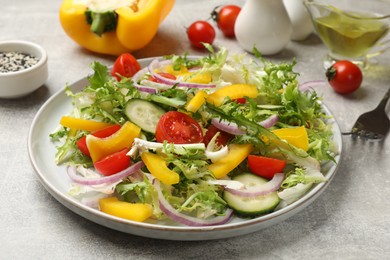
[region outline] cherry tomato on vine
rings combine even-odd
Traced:
[[[216,22],[218,27],[226,37],[235,37],[235,35],[234,28],[237,17],[241,10],[241,8],[235,5],[227,5],[222,7],[219,11],[216,10],[220,7],[216,7],[211,14],[212,19]]]
[[[129,53],[124,53],[119,56],[114,63],[114,64],[111,71],[111,75],[115,77],[119,82],[121,78],[119,75],[123,76],[124,77],[131,77],[142,68],[134,56]]]
[[[202,129],[198,122],[190,116],[186,114],[180,112],[174,111],[170,111],[162,115],[157,125],[156,132],[156,140],[161,143],[165,141],[165,140],[171,143],[179,144],[198,143],[202,142],[203,138],[203,134]]]
[[[194,47],[200,48],[204,48],[204,45],[201,43],[207,43],[211,45],[214,41],[216,33],[212,25],[206,21],[197,21],[193,23],[192,23],[188,29],[187,30],[187,35],[191,43]]]
[[[362,73],[359,67],[355,64],[349,61],[345,60],[335,62],[331,67],[326,70],[326,75],[330,84],[335,91],[341,94],[346,94],[351,93],[358,89],[362,83],[363,77]]]

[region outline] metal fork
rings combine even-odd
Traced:
[[[351,135],[356,138],[356,137],[360,137],[364,139],[373,140],[380,140],[384,138],[388,132],[390,127],[390,121],[386,113],[385,108],[390,96],[390,87],[378,105],[374,110],[361,114],[350,131],[351,132],[343,133],[343,135]]]

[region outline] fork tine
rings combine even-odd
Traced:
[[[379,140],[384,139],[390,128],[390,121],[385,110],[388,101],[390,97],[390,87],[378,105],[375,109],[362,114],[358,118],[349,133],[342,133],[346,135],[349,134],[354,138],[359,137],[363,139],[375,140]]]
[[[376,133],[370,132],[371,131],[360,130],[354,129],[355,131],[351,133],[354,138],[360,137],[361,139],[374,141],[378,141],[384,138],[384,135]]]

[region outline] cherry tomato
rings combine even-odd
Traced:
[[[207,130],[205,134],[203,139],[203,143],[205,143],[206,147],[208,144],[218,131],[219,132],[220,132],[216,140],[216,143],[220,146],[225,146],[230,140],[234,138],[234,135],[232,135],[226,132],[220,130],[216,127],[214,125],[210,125]]]
[[[134,56],[128,53],[124,53],[119,56],[116,60],[112,68],[111,73],[112,76],[116,77],[116,78],[119,82],[121,78],[119,75],[123,76],[124,77],[131,77],[137,72],[141,69],[141,67],[137,60],[136,60]]]
[[[156,140],[161,143],[165,141],[165,140],[171,143],[179,144],[194,143],[198,143],[202,142],[203,138],[203,134],[202,129],[198,122],[194,119],[188,115],[180,112],[174,111],[170,111],[162,115],[157,125],[156,132]]]
[[[106,176],[112,175],[121,171],[127,168],[131,165],[131,161],[130,157],[126,155],[129,151],[129,148],[126,148],[122,150],[109,155],[94,163],[94,166],[97,171]]]
[[[197,21],[193,23],[192,23],[188,29],[187,30],[187,34],[190,41],[193,46],[199,48],[204,48],[204,45],[201,43],[206,43],[211,44],[214,42],[215,36],[216,34],[214,28],[206,21]]]
[[[362,83],[363,77],[362,73],[359,67],[353,63],[346,60],[342,60],[335,63],[326,71],[326,75],[330,84],[335,91],[341,94],[346,94],[351,93],[358,89]]]
[[[163,72],[159,72],[158,74],[163,77],[169,79],[176,80],[176,76],[172,75],[173,74]],[[152,76],[149,76],[148,80],[151,81],[158,83],[161,83],[158,79]]]
[[[216,7],[211,14],[212,19],[216,22],[218,27],[226,37],[235,37],[235,35],[234,28],[237,17],[241,10],[241,8],[235,5],[225,5],[227,6],[223,6],[219,11],[216,10],[220,7]]]
[[[122,127],[119,125],[114,125],[92,133],[92,135],[97,137],[102,138],[110,136],[119,130]],[[82,137],[76,142],[76,143],[81,152],[87,156],[90,157],[90,153],[87,147],[86,140],[86,136]]]
[[[253,155],[249,155],[248,158],[248,164],[251,171],[253,173],[257,175],[268,179],[272,179],[275,174],[278,173],[282,172],[284,168],[286,165],[286,161],[262,156]]]

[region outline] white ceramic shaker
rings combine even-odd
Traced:
[[[247,0],[243,6],[236,20],[235,27],[235,36],[242,48],[249,52],[252,52],[254,46],[263,55],[272,55],[281,51],[287,44],[290,40],[290,36],[292,32],[292,25],[289,17],[283,2],[283,0]]]
[[[303,0],[283,0],[283,1],[292,23],[292,33],[290,39],[294,41],[300,41],[305,40],[313,31],[314,33],[314,28],[309,14],[306,8],[303,3]]]

